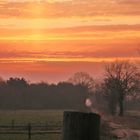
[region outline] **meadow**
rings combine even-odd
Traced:
[[[1,110],[0,113],[0,126],[11,126],[11,130],[13,130],[14,126],[28,126],[29,122],[32,126],[38,126],[36,125],[43,126],[60,126],[61,131],[62,129],[63,123],[63,114],[64,110]],[[123,118],[117,117],[115,117],[113,118],[114,122],[121,124],[135,130],[140,130],[140,112],[138,111],[127,111],[125,116]],[[32,134],[31,139],[32,140],[62,140],[62,130],[61,132],[61,133],[51,133],[45,134],[47,133],[41,134]],[[0,134],[0,140],[28,140],[28,130],[27,132],[25,131],[27,133],[23,134]],[[118,140],[109,135],[101,135],[101,140]],[[44,130],[42,131],[46,130],[41,128],[41,131]],[[34,129],[31,131],[33,132],[36,130]]]
[[[44,123],[42,124],[48,123],[54,125],[62,123],[63,117],[63,112],[65,111],[61,110],[13,110],[15,111],[11,110],[1,110],[0,113],[0,125],[7,125],[7,124],[9,125],[12,121],[13,119],[15,122],[15,124],[29,124],[27,123],[39,124]]]
[[[1,110],[0,113],[0,123],[1,127],[3,125],[10,126],[15,125],[28,125],[30,122],[32,126],[37,125],[43,126],[48,125],[58,126],[62,126],[63,116],[63,110],[11,110]],[[62,136],[61,132],[60,134],[43,134],[32,135],[32,136],[31,140],[60,140]],[[0,140],[28,140],[28,131],[27,134],[0,134]]]

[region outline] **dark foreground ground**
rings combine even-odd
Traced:
[[[0,131],[5,131],[3,130],[9,131],[13,131],[13,130],[18,132],[18,129],[14,126],[28,126],[29,122],[32,126],[42,126],[38,128],[33,128],[33,133],[38,131],[41,133],[37,133],[31,136],[31,140],[60,140],[62,139],[62,135],[61,131],[62,127],[63,115],[64,110],[21,110],[7,111],[1,110],[0,113],[0,126],[9,126],[9,129],[1,128]],[[127,111],[124,117],[123,118],[119,117],[108,117],[104,119],[103,118],[101,129],[101,140],[140,140],[137,135],[139,135],[140,134],[139,129],[140,131],[140,112],[138,111]],[[20,134],[0,134],[0,140],[28,140],[28,131],[23,131],[26,133]],[[60,133],[43,133],[41,132],[46,132],[46,130],[48,130],[47,126],[54,126],[53,129],[55,130],[60,129]],[[20,128],[19,131],[21,132]]]

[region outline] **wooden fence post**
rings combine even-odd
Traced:
[[[28,139],[31,139],[31,123],[29,123],[28,126]]]
[[[63,140],[99,140],[100,138],[100,116],[96,114],[92,113],[88,113],[72,112],[64,112],[63,127]]]

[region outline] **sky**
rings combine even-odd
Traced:
[[[4,78],[12,77],[24,77],[30,81],[44,81],[53,82],[64,81],[71,77],[75,72],[82,71],[89,73],[92,77],[102,77],[104,72],[103,68],[105,64],[116,60],[122,60],[139,61],[138,51],[140,48],[140,0],[0,0],[0,76]]]

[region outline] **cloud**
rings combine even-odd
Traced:
[[[0,21],[0,29],[6,28],[8,29],[12,28],[13,29],[35,29],[33,30],[40,29],[44,29],[61,28],[61,29],[64,28],[76,27],[76,28],[80,26],[102,26],[106,25],[108,26],[115,25],[119,26],[119,25],[123,26],[122,25],[126,26],[129,25],[136,25],[140,24],[140,17],[138,16],[129,16],[124,17],[122,16],[118,17],[114,17],[110,16],[104,17],[97,16],[95,17],[86,17],[82,18],[78,17],[66,18],[58,18],[54,19],[42,18],[37,19],[13,18],[1,18]]]
[[[116,0],[117,3],[122,4],[140,4],[140,0]]]
[[[52,18],[69,17],[78,16],[82,17],[91,16],[108,16],[131,15],[140,15],[140,10],[139,6],[140,4],[139,0],[117,0],[119,1],[111,0],[85,0],[76,0],[60,1],[62,0],[47,1],[43,0],[39,1],[38,0],[32,1],[34,0],[30,1],[26,0],[21,2],[19,1],[17,1],[11,2],[7,0],[7,1],[0,3],[0,16],[3,17],[16,17],[21,18],[41,18],[39,17],[46,18]]]
[[[103,46],[105,47],[100,46],[96,47],[92,45],[86,52],[81,50],[77,51],[79,50],[57,51],[53,50],[49,51],[45,49],[41,51],[25,50],[27,51],[15,50],[11,50],[3,51],[5,50],[0,50],[0,58],[2,63],[2,60],[15,60],[20,61],[24,60],[28,61],[48,61],[52,59],[57,60],[64,61],[62,60],[68,59],[73,61],[82,60],[84,61],[90,59],[95,59],[95,61],[99,59],[108,59],[114,58],[137,57],[137,46],[131,45],[126,45],[127,47],[127,49],[125,49],[125,45],[123,50],[121,45],[116,46],[118,47],[112,46],[112,48],[110,44],[110,46]],[[79,48],[80,50],[80,47]]]

